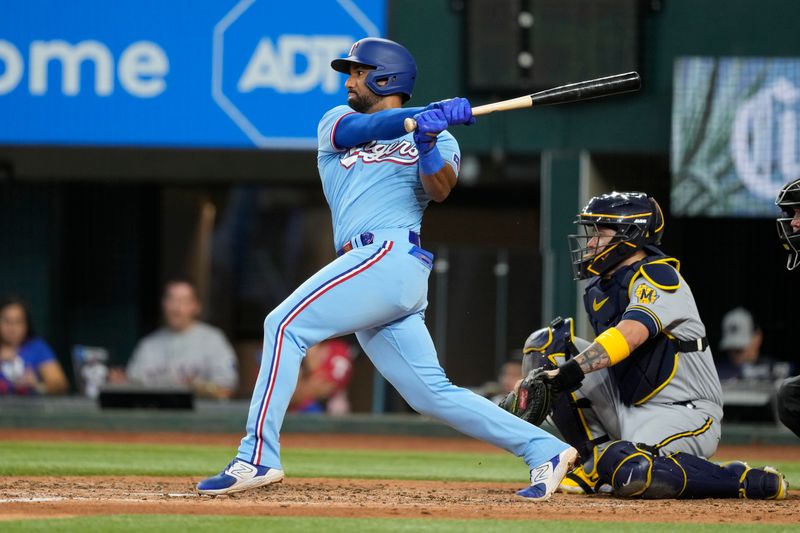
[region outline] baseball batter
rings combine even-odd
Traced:
[[[776,204],[781,210],[781,215],[777,220],[777,229],[780,242],[788,254],[786,266],[787,270],[793,270],[800,265],[800,179],[787,183],[780,191],[776,199]],[[784,380],[778,392],[778,412],[780,421],[800,437],[800,375]]]
[[[772,468],[754,469],[739,461],[720,466],[705,459],[714,455],[721,435],[722,405],[721,388],[692,291],[679,272],[679,261],[666,255],[658,248],[665,226],[662,212],[656,201],[644,193],[611,193],[592,198],[574,221],[584,233],[569,236],[575,279],[587,280],[583,301],[596,337],[592,344],[574,337],[572,319],[554,321],[550,327],[534,332],[525,344],[525,369],[541,366],[555,370],[533,371],[523,387],[540,378],[557,393],[551,418],[563,435],[582,455],[583,464],[569,473],[559,487],[563,492],[590,493],[606,485],[618,496],[656,498],[746,497],[760,499],[783,499],[788,489],[784,476]]]
[[[441,203],[455,185],[460,161],[459,147],[447,127],[474,123],[469,102],[460,98],[433,103],[424,108],[401,108],[412,94],[417,69],[413,57],[404,47],[387,39],[367,38],[354,43],[347,58],[333,60],[332,68],[347,75],[348,105],[335,106],[322,117],[318,130],[318,167],[325,195],[332,212],[334,241],[339,257],[308,280],[267,316],[264,326],[264,348],[262,365],[252,398],[245,436],[235,458],[220,474],[199,483],[198,491],[207,495],[236,492],[281,481],[284,476],[280,459],[279,432],[307,348],[326,339],[355,332],[361,347],[384,376],[416,411],[442,420],[462,432],[491,443],[522,457],[531,469],[531,485],[517,494],[532,500],[548,499],[577,457],[576,449],[505,411],[488,400],[451,383],[440,366],[424,318],[428,278],[433,264],[433,255],[421,246],[420,233],[423,212],[430,199]],[[402,120],[413,116],[418,126],[414,134],[406,134]]]

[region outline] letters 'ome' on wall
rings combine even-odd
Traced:
[[[329,68],[331,59],[345,55],[354,41],[367,36],[385,35],[386,4],[380,0],[335,0],[315,2],[275,2],[268,0],[163,1],[159,0],[28,0],[16,2],[0,19],[0,144],[101,145],[130,145],[178,147],[210,147],[315,148],[317,121],[327,109],[346,102],[345,77]]]

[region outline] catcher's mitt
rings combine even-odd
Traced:
[[[513,391],[500,403],[501,407],[522,419],[536,426],[541,425],[550,413],[552,406],[553,391],[552,387],[553,383],[545,368],[543,367],[532,370],[520,385],[518,391]]]

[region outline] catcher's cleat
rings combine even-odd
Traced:
[[[243,460],[236,458],[221,472],[217,475],[206,479],[197,484],[197,491],[202,494],[216,495],[229,494],[281,482],[284,478],[284,472],[281,470],[252,464]]]
[[[587,473],[582,465],[575,468],[566,475],[557,488],[557,492],[569,494],[593,494],[597,491],[597,487],[599,480],[599,475],[595,472],[591,473]]]
[[[558,455],[554,457],[542,464],[530,470],[531,486],[517,492],[517,495],[531,501],[545,501],[549,499],[555,491],[567,473],[578,460],[578,453],[575,448],[569,447]]]
[[[757,499],[780,500],[785,499],[788,491],[788,483],[783,474],[773,467],[769,466],[765,466],[761,468],[751,468],[747,463],[740,461],[732,461],[721,465],[724,468],[737,474],[740,482],[739,497],[746,499]]]

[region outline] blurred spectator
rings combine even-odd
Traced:
[[[0,301],[0,395],[64,394],[68,388],[67,379],[54,353],[48,344],[40,338],[36,337],[28,308],[20,299],[9,297]]]
[[[198,396],[217,399],[226,399],[233,396],[238,386],[238,368],[235,353],[222,332],[213,326],[197,321],[202,309],[196,286],[188,280],[176,279],[166,283],[161,304],[166,325],[140,340],[127,366],[127,381],[155,387],[191,387]],[[111,381],[125,381],[116,372]]]
[[[717,367],[720,381],[743,379],[748,380],[771,380],[785,378],[789,373],[791,364],[777,361],[761,354],[761,347],[763,340],[763,332],[755,323],[751,313],[742,307],[737,307],[724,315],[722,322],[722,339],[720,343],[722,358]]]
[[[354,353],[353,348],[344,340],[338,338],[327,340],[309,348],[303,361],[296,388],[291,400],[289,409],[293,412],[314,413],[326,413],[338,415],[349,413],[350,409],[346,393],[346,388],[352,376]]]
[[[521,360],[515,358],[510,360],[503,364],[499,373],[498,380],[500,387],[499,391],[491,399],[494,403],[498,403],[504,399],[514,388],[517,382],[523,378],[522,373],[522,367]]]
[[[516,384],[522,377],[521,351],[517,350],[512,352],[508,360],[500,368],[496,381],[489,381],[476,388],[472,389],[475,393],[490,399],[493,403],[497,404],[505,398],[509,392],[513,390]]]

